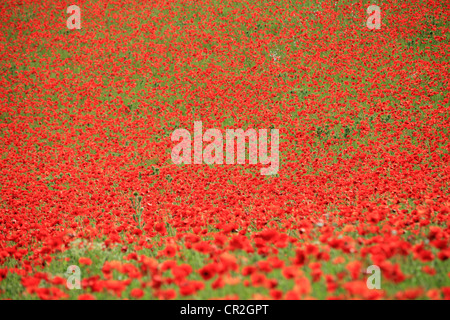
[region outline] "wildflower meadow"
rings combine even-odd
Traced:
[[[91,300],[111,299],[180,300],[417,299],[450,300],[450,84],[449,1],[251,0],[80,0],[66,1],[1,0],[0,10],[0,299]],[[264,312],[263,304],[241,310]],[[186,308],[180,314],[203,311]]]

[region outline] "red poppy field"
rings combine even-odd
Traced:
[[[443,1],[262,1],[175,0],[165,1],[78,0],[70,4],[53,1],[3,0],[0,4],[0,299],[450,299],[450,118],[450,84],[449,1]],[[173,164],[171,134],[178,128],[194,131],[194,121],[202,121],[204,129],[279,129],[279,170],[275,175],[260,175],[263,164]],[[68,29],[66,8],[73,3],[81,8],[81,29]],[[373,3],[381,8],[381,29],[368,29],[366,8]],[[78,266],[79,288],[69,287],[70,266]],[[379,289],[368,286],[378,269],[380,277]]]

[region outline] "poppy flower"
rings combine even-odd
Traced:
[[[142,298],[144,295],[144,291],[142,289],[138,288],[135,288],[131,290],[130,295],[132,297],[138,299]]]
[[[78,261],[80,265],[85,265],[89,266],[92,265],[92,260],[90,258],[80,257]]]

